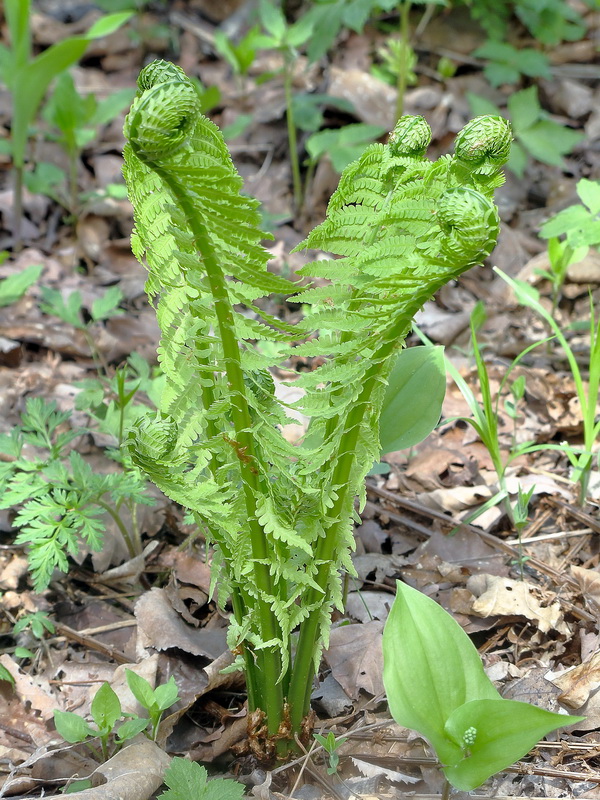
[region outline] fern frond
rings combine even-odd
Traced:
[[[126,441],[133,460],[168,496],[192,510],[218,549],[216,560],[226,588],[231,592],[235,616],[229,641],[243,649],[251,709],[265,707],[269,734],[278,738],[284,705],[289,700],[292,729],[299,732],[308,701],[310,676],[328,632],[331,607],[342,608],[341,570],[351,572],[352,524],[356,494],[364,502],[363,478],[379,454],[378,419],[392,362],[411,327],[413,316],[437,289],[489,255],[497,237],[498,219],[491,197],[510,146],[510,127],[502,118],[478,117],[457,136],[455,154],[431,162],[425,154],[432,134],[423,117],[401,117],[387,145],[373,144],[343,172],[324,219],[296,249],[314,248],[332,256],[306,265],[298,273],[313,280],[298,291],[296,284],[269,272],[256,202],[240,193],[242,185],[218,128],[199,113],[195,88],[179,67],[156,61],[140,73],[139,91],[126,122],[126,178],[135,213],[134,252],[148,267],[147,293],[156,306],[162,337],[158,354],[167,378],[159,414],[137,422]],[[319,358],[319,366],[293,383],[306,392],[300,401],[289,406],[277,400],[268,367],[293,355]],[[290,296],[305,309],[305,317],[293,327],[262,310],[260,300],[267,292]],[[293,447],[279,432],[289,419],[285,408],[299,410],[311,419],[304,441]],[[292,665],[289,637],[299,625],[300,638]]]

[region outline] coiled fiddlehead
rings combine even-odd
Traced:
[[[510,154],[512,138],[512,131],[509,121],[499,116],[487,115],[477,117],[468,123],[457,135],[455,142],[455,159],[460,166],[478,176],[488,176],[495,175],[507,161]]]
[[[134,464],[147,473],[152,474],[162,467],[174,465],[178,434],[178,428],[176,422],[167,415],[157,411],[155,415],[143,417],[135,423],[129,431],[125,441],[125,446]]]
[[[389,137],[388,143],[390,152],[392,156],[420,156],[424,155],[431,141],[431,129],[424,117],[420,116],[404,115],[399,119]]]
[[[143,69],[138,78],[138,86],[139,92],[126,119],[124,133],[135,153],[142,161],[154,163],[174,155],[186,143],[197,121],[199,110],[199,99],[195,87],[181,68],[164,61],[156,61]]]
[[[496,208],[488,199],[474,189],[467,187],[454,187],[446,191],[441,197],[437,206],[437,221],[444,235],[441,245],[441,252],[449,261],[454,262],[462,259],[466,265],[479,263],[490,254],[496,242],[499,228],[499,220]]]

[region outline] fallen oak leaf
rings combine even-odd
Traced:
[[[162,784],[165,772],[172,759],[153,742],[141,735],[106,762],[97,768],[91,777],[94,787],[70,794],[70,800],[142,800],[149,800]]]

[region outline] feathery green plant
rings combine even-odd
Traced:
[[[199,113],[195,87],[180,68],[160,60],[141,70],[138,94],[126,121],[125,175],[135,214],[132,250],[148,269],[147,293],[155,305],[162,336],[158,354],[167,380],[158,413],[138,421],[125,440],[132,458],[168,497],[188,508],[207,531],[215,547],[214,580],[222,603],[230,596],[234,610],[228,638],[248,681],[250,742],[261,757],[283,756],[294,747],[295,734],[307,739],[310,732],[309,702],[313,677],[327,639],[332,607],[342,607],[341,570],[352,572],[354,496],[364,496],[364,477],[379,456],[378,420],[387,378],[417,311],[437,289],[486,257],[495,244],[499,224],[491,193],[504,180],[499,170],[510,152],[510,125],[500,117],[476,118],[457,135],[455,154],[432,162],[424,155],[432,135],[423,117],[402,117],[386,145],[373,144],[344,171],[325,220],[297,248],[324,249],[342,258],[309,263],[299,272],[319,282],[303,288],[266,270],[269,255],[262,245],[257,201],[240,194],[242,183],[217,127]],[[278,429],[287,419],[285,406],[276,400],[269,367],[289,356],[291,343],[306,339],[293,349],[297,355],[322,357],[324,364],[295,382],[307,392],[296,407],[312,419],[306,436],[299,446],[289,444]],[[260,298],[272,292],[288,295],[311,310],[297,326],[290,326],[262,310]]]

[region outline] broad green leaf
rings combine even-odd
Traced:
[[[259,13],[262,24],[267,32],[280,43],[283,41],[286,29],[286,20],[280,8],[268,0],[261,0],[259,4]]]
[[[440,418],[446,385],[444,347],[414,347],[402,351],[398,357],[389,378],[380,418],[380,441],[382,454],[411,447],[419,443],[434,429]]]
[[[133,738],[147,729],[149,719],[136,717],[128,720],[119,727],[116,732],[116,737],[118,741],[125,741]]]
[[[179,699],[178,688],[173,675],[166,684],[159,685],[154,691],[154,695],[155,701],[161,711],[164,711],[174,704]]]
[[[28,288],[36,282],[40,276],[43,269],[42,265],[30,265],[20,272],[10,276],[5,279],[0,281],[0,308],[12,304],[22,297]]]
[[[516,133],[520,136],[524,130],[528,129],[539,120],[541,111],[536,86],[532,86],[527,89],[511,94],[508,99],[507,103],[510,116],[512,122]]]
[[[118,307],[123,298],[123,294],[121,290],[118,286],[113,286],[108,288],[104,295],[94,300],[92,304],[91,311],[92,318],[96,321],[107,319],[125,313]]]
[[[149,682],[131,670],[125,669],[127,683],[131,691],[136,699],[144,708],[149,709],[156,705],[155,694]]]
[[[592,181],[583,177],[577,184],[577,193],[584,204],[589,210],[591,214],[595,215],[600,214],[600,181]]]
[[[9,683],[14,687],[15,681],[13,676],[10,672],[3,664],[0,664],[0,681],[4,681]]]
[[[117,695],[108,683],[105,681],[95,695],[91,705],[91,713],[94,721],[100,730],[111,731],[117,721],[122,715],[121,704]]]
[[[461,756],[461,748],[447,737],[445,730],[446,721],[457,708],[472,700],[497,700],[500,696],[485,673],[477,650],[459,624],[434,600],[398,581],[396,598],[385,626],[383,637],[384,671],[383,678],[391,713],[398,724],[413,729],[429,740],[443,764],[455,764]]]
[[[470,791],[479,786],[492,775],[506,768],[523,756],[543,737],[552,730],[581,721],[585,718],[553,713],[527,703],[501,699],[481,699],[468,702],[454,711],[446,722],[446,733],[464,752],[459,762],[445,768],[444,772],[449,782],[459,790]]]
[[[523,147],[517,142],[513,142],[511,149],[511,153],[507,165],[518,177],[522,177],[524,173],[528,158],[527,154]]]
[[[72,712],[65,712],[58,710],[54,710],[54,721],[56,729],[60,736],[68,742],[73,744],[81,742],[90,736],[96,736],[97,732],[80,716]]]
[[[13,69],[16,71],[26,64],[30,57],[31,49],[31,37],[29,21],[30,17],[30,0],[5,0],[4,5],[4,11],[10,34],[12,63]]]
[[[562,156],[570,152],[576,144],[584,138],[584,134],[562,126],[548,119],[542,119],[526,130],[522,131],[517,130],[517,135],[520,141],[536,159],[545,163],[557,166],[561,166],[563,162]]]
[[[130,11],[106,16],[97,21],[85,36],[69,38],[53,45],[29,62],[23,61],[11,82],[11,90],[13,94],[13,123],[11,132],[14,161],[17,166],[23,166],[27,136],[27,130],[33,119],[45,93],[52,80],[82,57],[90,41],[114,31],[130,18],[133,12]]]
[[[164,780],[169,788],[159,796],[159,800],[241,800],[245,790],[243,785],[234,780],[216,779],[208,781],[208,777],[206,769],[195,762],[176,757],[172,761],[164,776]]]
[[[117,30],[134,15],[133,9],[103,16],[91,26],[83,38],[91,40],[103,37],[109,35]]]

